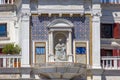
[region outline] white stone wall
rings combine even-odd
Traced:
[[[120,76],[114,76],[110,75],[112,76],[106,76],[106,80],[120,80]]]
[[[16,30],[15,32],[16,28],[15,25],[16,17],[14,17],[14,12],[8,11],[10,12],[0,12],[0,23],[7,23],[7,38],[9,39],[3,39],[5,38],[2,39],[1,37],[0,44],[12,43],[15,43],[16,41],[16,36],[19,36],[17,35],[16,34]]]

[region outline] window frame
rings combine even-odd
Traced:
[[[1,21],[3,22],[0,22],[0,24],[6,24],[7,30],[7,36],[3,37],[0,37],[0,40],[10,40],[10,23],[5,21]]]
[[[84,56],[85,55],[86,57],[86,63],[89,64],[90,63],[90,59],[89,54],[90,56],[89,49],[89,41],[85,40],[84,41],[82,40],[73,40],[73,51],[74,57],[74,61],[77,62],[76,60],[77,56]],[[86,54],[80,54],[76,54],[76,45],[77,43],[82,44],[86,44],[84,45],[79,46],[81,47],[86,47]]]
[[[1,36],[0,34],[0,38],[8,37],[8,33],[7,28],[8,30],[7,23],[0,23],[0,28],[1,26],[1,25],[5,25],[5,29],[6,29],[5,31],[5,35]]]
[[[114,34],[113,28],[114,30],[114,24],[112,23],[101,23],[100,26],[100,34],[101,32],[100,37],[102,38],[108,38],[108,39],[113,38],[113,32]],[[105,37],[102,36],[102,34],[105,33],[105,29],[104,32],[102,32],[102,27],[106,26],[107,28],[110,24],[111,30],[110,34],[111,33],[110,37],[106,36],[108,37],[103,36]],[[108,30],[109,29],[107,29],[107,30]]]
[[[45,46],[38,46],[40,47],[35,47],[35,54],[38,55],[45,55],[46,54],[46,50]],[[44,50],[42,52],[40,49],[40,53],[37,53],[36,48],[43,49],[44,47]]]
[[[75,53],[76,53],[76,55],[80,55],[80,54],[86,54],[86,47],[80,46],[80,47],[75,47]],[[80,50],[79,52],[77,52],[77,48],[79,48],[79,49],[84,49],[83,51]],[[81,52],[79,53],[79,52]],[[85,51],[84,51],[85,50]]]
[[[35,52],[35,48],[37,43],[44,43],[45,45],[45,55],[44,53],[45,59],[46,57],[45,61],[48,61],[47,57],[48,59],[47,55],[48,56],[47,52],[48,54],[48,44],[47,40],[34,40],[32,41],[33,45],[32,43],[33,47],[31,48],[33,53],[31,54],[33,55],[32,58],[33,59],[32,62],[35,63],[36,63],[36,56],[37,56]],[[39,56],[43,56],[44,55],[39,55]]]

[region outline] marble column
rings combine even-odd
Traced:
[[[20,42],[22,51],[21,52],[22,57],[21,60],[21,67],[30,67],[30,58],[29,60],[30,56],[30,54],[29,50],[30,52],[29,47],[30,49],[29,40],[30,38],[28,37],[30,36],[29,33],[30,30],[29,29],[30,25],[29,24],[30,19],[28,14],[23,14],[21,21],[21,25],[20,29],[21,27],[20,33],[21,37]],[[22,72],[22,78],[30,78],[30,75],[28,74],[23,74]]]
[[[30,4],[29,6],[30,1],[28,0],[22,0],[21,14],[21,18],[20,33],[20,44],[22,49],[21,54],[22,55],[21,62],[21,67],[30,67],[30,40],[29,42],[30,38],[30,31],[29,33],[30,29]],[[30,78],[30,74],[31,73],[27,74],[22,73],[21,77],[24,78]]]
[[[72,57],[73,59],[72,50],[72,33],[73,32],[69,31],[69,36],[68,41],[69,39],[68,46],[68,61],[71,62],[73,61]]]
[[[95,68],[101,68],[101,65],[100,60],[101,62],[100,53],[100,16],[98,14],[94,14],[96,15],[93,15],[92,26],[92,67]]]
[[[54,62],[54,58],[53,47],[54,43],[53,42],[53,32],[51,30],[49,33],[49,51],[48,55],[49,53],[48,57],[49,55],[48,59],[49,57],[49,62]]]
[[[30,20],[29,15],[26,14],[22,16],[21,25],[21,32],[20,30],[21,38],[21,43],[22,53],[21,51],[22,55],[22,62],[21,60],[22,67],[29,67],[30,66],[29,63],[29,30],[30,32],[29,27],[30,26],[29,23]]]

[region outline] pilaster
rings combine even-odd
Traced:
[[[22,0],[22,8],[21,9],[22,13],[29,13],[30,15],[30,0]]]
[[[21,22],[21,40],[22,54],[22,66],[25,67],[29,67],[29,21],[30,19],[28,14],[23,14]]]
[[[100,14],[98,10],[98,12],[96,11],[95,13],[93,12],[94,13],[92,19],[92,67],[95,68],[101,68],[101,66],[100,63],[101,65],[100,60],[101,60],[100,57]],[[96,14],[96,12],[97,12],[97,13]]]
[[[30,67],[30,61],[29,57],[30,59],[30,53],[29,55],[30,51],[29,53],[30,49],[29,51],[30,47],[29,42],[29,38],[30,40],[29,35],[30,37],[29,32],[30,31],[29,28],[30,30],[29,25],[30,27],[29,23],[30,19],[29,14],[25,13],[25,15],[23,12],[21,22],[21,28],[20,26],[21,30],[20,33],[21,39],[20,43],[21,41],[21,45],[22,51],[21,52],[22,56],[21,61],[21,67]],[[30,78],[30,75],[28,74],[22,74],[22,78]]]
[[[21,50],[22,56],[22,61],[21,62],[23,67],[29,67],[30,66],[29,63],[29,38],[30,40],[29,35],[30,37],[29,33],[30,29],[29,31],[30,27],[29,29],[30,25],[29,26],[30,22],[29,24],[30,20],[30,5],[29,7],[30,3],[29,5],[29,0],[22,0],[21,16],[21,21],[20,34],[21,40],[20,40],[22,51]]]
[[[103,70],[101,69],[93,69],[92,71],[91,69],[92,75],[92,80],[102,80],[102,78]]]
[[[54,59],[53,46],[54,45],[53,42],[53,31],[50,31],[49,34],[49,56],[48,54],[49,58],[49,62],[53,62],[54,60]]]
[[[71,50],[72,52],[72,34],[70,30],[69,33],[69,40],[68,38],[69,42],[68,47],[69,45],[68,52],[68,61],[72,62],[73,59],[72,58],[73,56]]]

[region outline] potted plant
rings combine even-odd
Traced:
[[[21,48],[16,44],[10,43],[8,44],[7,44],[3,47],[2,52],[5,54],[19,54],[21,50]]]

